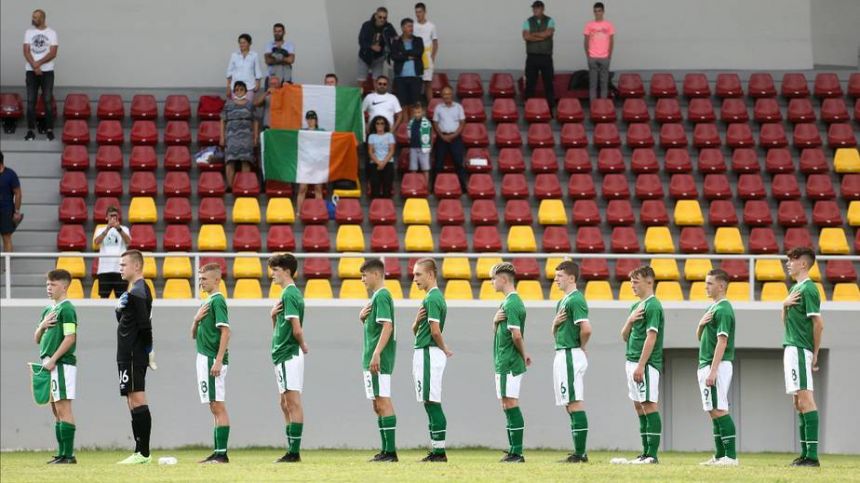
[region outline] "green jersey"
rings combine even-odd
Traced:
[[[792,346],[812,351],[814,348],[813,325],[810,317],[820,315],[820,293],[811,279],[807,278],[792,286],[789,295],[800,292],[800,298],[796,304],[784,309],[785,330],[783,342],[783,346]]]
[[[437,347],[438,345],[431,335],[430,323],[438,323],[440,332],[444,330],[447,309],[447,305],[441,290],[437,287],[433,287],[425,296],[422,302],[421,307],[425,309],[426,315],[419,323],[416,335],[414,348],[417,349],[428,347]]]
[[[371,300],[371,310],[364,322],[364,337],[363,370],[369,370],[371,359],[379,341],[384,324],[391,324],[392,332],[389,340],[380,355],[380,373],[389,375],[393,373],[396,351],[396,330],[394,318],[394,303],[390,292],[387,288],[383,287],[373,293]]]
[[[708,310],[712,315],[710,322],[703,328],[700,339],[699,358],[699,368],[710,366],[713,361],[716,345],[720,336],[725,336],[727,339],[727,344],[721,360],[724,361],[734,361],[735,316],[732,305],[728,300],[724,298],[711,305]]]
[[[505,298],[500,307],[507,319],[497,324],[494,337],[494,355],[495,373],[500,374],[511,373],[515,376],[526,372],[525,360],[513,343],[512,330],[519,330],[524,338],[526,311],[522,300],[516,292],[511,292]]]
[[[627,342],[626,353],[627,360],[631,362],[639,362],[648,331],[656,331],[656,341],[647,363],[662,372],[663,360],[663,338],[664,316],[662,305],[656,296],[652,295],[644,300],[638,301],[631,307],[630,313],[636,311],[640,305],[644,304],[644,316],[633,323]]]
[[[293,326],[291,320],[296,317],[299,321],[299,325],[303,327],[304,313],[304,300],[302,294],[295,284],[290,284],[282,290],[280,298],[283,307],[276,317],[272,340],[272,362],[277,365],[298,355],[300,348],[299,344],[293,335]]]
[[[40,340],[40,359],[50,358],[58,349],[66,336],[76,334],[77,328],[77,321],[76,312],[74,307],[70,300],[66,299],[56,304],[53,304],[44,308],[39,319],[39,323],[51,312],[55,312],[57,316],[55,325],[49,328],[44,331]],[[75,352],[76,344],[73,344],[57,362],[68,365],[76,365],[76,359]]]
[[[556,309],[556,313],[563,311],[566,317],[565,321],[557,328],[555,335],[555,349],[563,349],[578,348],[581,346],[580,333],[580,323],[588,321],[588,308],[583,294],[579,290],[575,290],[570,293],[565,295],[558,303]]]
[[[206,315],[199,323],[197,327],[196,340],[197,352],[207,357],[216,358],[220,347],[221,337],[221,327],[229,327],[228,312],[225,296],[219,292],[215,292],[208,297],[204,304],[208,304],[209,309]],[[225,352],[222,364],[229,365],[228,351]]]

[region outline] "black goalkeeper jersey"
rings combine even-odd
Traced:
[[[151,315],[153,298],[149,288],[143,279],[140,279],[126,292],[121,295],[116,306],[116,315],[118,323],[117,332],[117,362],[140,362],[147,363],[148,355],[152,348],[152,332]]]

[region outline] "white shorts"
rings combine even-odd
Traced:
[[[442,380],[447,361],[447,357],[443,351],[437,347],[427,347],[422,349],[415,349],[413,357],[413,364],[412,368],[416,398],[418,402],[431,402],[442,403]]]
[[[795,394],[800,390],[806,390],[813,391],[812,363],[813,355],[811,351],[793,346],[785,346],[784,351],[784,371],[786,394]]]
[[[296,391],[301,393],[303,389],[304,361],[304,354],[300,349],[298,354],[290,359],[274,365],[278,390],[281,394],[287,391]]]
[[[51,401],[70,400],[74,400],[76,392],[76,365],[71,365],[58,363],[50,373],[51,379]],[[43,363],[50,359],[46,357],[43,361]]]
[[[728,411],[729,407],[728,394],[731,383],[733,371],[733,364],[729,361],[721,361],[717,369],[717,378],[714,385],[710,387],[706,385],[706,380],[710,372],[710,366],[706,366],[698,369],[697,376],[704,411],[710,411],[717,410]]]
[[[431,168],[430,163],[430,152],[423,152],[421,148],[410,148],[409,153],[409,171],[430,171]]]
[[[646,365],[644,379],[642,383],[638,383],[634,381],[633,375],[638,365],[636,362],[626,361],[626,371],[628,386],[629,398],[635,402],[658,402],[659,398],[659,387],[660,373],[657,369],[650,365]]]
[[[229,365],[223,365],[219,376],[215,377],[210,375],[210,371],[215,359],[201,354],[197,353],[196,365],[197,381],[197,387],[201,403],[206,404],[213,402],[222,402],[226,400],[226,378]]]
[[[391,374],[386,374],[376,373],[374,374],[369,371],[363,371],[363,377],[365,390],[367,399],[374,400],[378,397],[382,397],[391,398]]]
[[[555,401],[557,406],[565,406],[572,402],[584,400],[584,378],[588,365],[587,359],[585,353],[579,348],[556,350],[555,357],[553,363],[553,374]]]
[[[497,398],[499,399],[506,398],[519,399],[519,397],[523,375],[521,374],[515,376],[511,373],[505,374],[495,374],[495,383]]]
[[[432,59],[433,58],[430,58],[429,63],[430,65],[424,68],[422,77],[423,81],[427,82],[431,82],[433,78],[434,70],[434,65]]]

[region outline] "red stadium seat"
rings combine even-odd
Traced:
[[[306,199],[301,208],[300,214],[300,218],[303,224],[323,224],[327,223],[329,218],[328,211],[325,200],[321,199],[314,198],[310,199]]]
[[[154,228],[154,226],[149,224],[137,224],[131,226],[130,231],[131,241],[128,248],[144,251],[155,251],[157,248],[157,240]],[[186,226],[184,225],[175,225],[178,226]]]
[[[547,226],[544,231],[541,243],[543,252],[557,253],[559,252],[566,253],[571,251],[570,238],[567,231],[567,228],[563,226]]]
[[[578,98],[563,98],[558,101],[556,116],[558,123],[581,123],[584,119],[584,111]]]
[[[702,122],[712,122],[716,120],[716,116],[714,112],[713,106],[709,98],[695,98],[691,99],[687,109],[687,115],[688,119],[691,123]]]
[[[223,196],[226,190],[226,185],[223,176],[220,172],[209,171],[200,173],[198,180],[197,195],[201,197],[206,196],[212,196],[219,197]]]
[[[491,114],[493,121],[497,123],[506,122],[516,122],[519,118],[519,111],[513,98],[498,98],[493,101]]]
[[[772,226],[773,220],[770,207],[768,202],[764,200],[750,200],[745,203],[743,214],[744,223],[749,226]]]
[[[629,98],[624,101],[622,112],[622,119],[626,122],[648,122],[650,118],[649,110],[643,98]]]
[[[97,171],[121,171],[123,167],[123,155],[120,146],[112,145],[99,146],[96,155],[95,164]]]
[[[772,228],[768,227],[756,227],[751,229],[749,239],[749,252],[755,254],[766,254],[777,253],[779,249],[777,242],[776,236]]]
[[[462,100],[461,104],[464,110],[464,114],[467,122],[485,122],[487,118],[483,103],[481,99],[473,98],[467,98]]]
[[[369,211],[369,217],[371,224],[375,225],[382,224],[395,224],[397,220],[397,213],[393,202],[391,199],[383,198],[376,198],[371,201]]]
[[[226,208],[223,199],[219,197],[205,197],[200,199],[198,210],[198,218],[201,223],[224,223],[226,220]]]
[[[848,83],[848,96],[854,98],[860,98],[860,72],[855,72],[850,75]]]
[[[234,196],[246,196],[255,197],[259,195],[260,191],[260,187],[256,172],[237,172],[234,178],[231,189]]]
[[[558,161],[554,148],[540,147],[535,149],[532,151],[531,162],[531,170],[533,173],[552,172],[554,173],[558,171]]]
[[[502,244],[500,235],[496,226],[477,226],[474,231],[472,240],[473,244],[473,251],[480,253],[487,252],[499,252],[502,248]]]
[[[737,73],[722,73],[717,75],[716,86],[716,96],[720,98],[743,98],[743,90],[740,78]]]
[[[484,93],[482,82],[479,74],[475,73],[467,73],[463,72],[458,76],[457,85],[457,94],[460,99],[471,97],[482,98]]]
[[[678,123],[666,123],[661,126],[660,135],[660,146],[665,149],[674,148],[682,148],[687,146],[687,136],[683,125]]]
[[[36,103],[36,120],[44,120],[47,115],[47,110],[44,103],[43,97],[39,96]],[[55,96],[51,101],[52,113],[58,113],[57,106],[57,100]]]
[[[123,129],[119,120],[105,120],[99,122],[96,133],[96,142],[100,145],[122,145],[124,141],[123,136]]]
[[[654,199],[661,199],[664,197],[663,186],[659,176],[656,174],[640,174],[636,179],[635,189],[636,197],[641,200]]]
[[[501,148],[499,152],[499,170],[503,173],[519,173],[524,172],[526,168],[521,149],[519,148]]]
[[[154,171],[157,167],[157,156],[155,150],[152,146],[134,146],[132,149],[129,160],[130,168],[134,171]]]
[[[629,200],[610,200],[607,205],[606,210],[606,220],[609,225],[616,226],[620,225],[625,226],[635,224],[635,219],[632,207]],[[576,204],[574,204],[574,211],[576,208]]]
[[[654,173],[659,172],[660,167],[654,150],[649,148],[637,148],[633,150],[631,161],[631,171],[636,174],[649,173]]]
[[[372,228],[370,245],[373,252],[395,252],[400,250],[400,244],[396,229],[393,225],[377,225]]]
[[[439,250],[443,252],[464,252],[469,250],[466,232],[462,226],[449,225],[442,227],[439,237]]]
[[[89,143],[90,139],[89,129],[86,121],[79,119],[66,120],[63,125],[62,142],[65,144],[80,144],[84,145]]]
[[[434,97],[441,97],[441,92],[444,87],[451,87],[450,82],[447,74],[442,72],[434,72],[431,82],[431,87]]]
[[[700,173],[723,173],[727,171],[726,162],[721,150],[717,148],[704,148],[700,150],[698,158],[698,169]]]
[[[833,149],[844,147],[852,147],[856,146],[856,139],[853,130],[852,125],[847,123],[831,123],[828,129],[828,145]]]
[[[430,101],[427,107],[427,118],[432,120],[434,116],[436,107],[443,103],[442,99],[434,97]]]
[[[776,96],[776,90],[774,85],[774,81],[770,73],[751,73],[748,83],[748,88],[749,96],[753,98],[771,98]]]
[[[669,187],[670,197],[674,199],[698,199],[698,193],[695,181],[690,174],[682,173],[678,174],[673,174],[670,179],[670,183]]]
[[[78,197],[70,197],[66,198],[63,198],[58,208],[58,218],[61,223],[86,223],[88,219],[88,208],[84,198]]]
[[[811,235],[806,227],[793,227],[787,229],[783,238],[783,249],[785,253],[795,248],[801,247],[814,248]]]
[[[692,172],[692,163],[691,163],[688,151],[684,148],[670,148],[666,150],[665,159],[664,170],[669,173],[687,173]],[[686,137],[684,140],[684,146],[686,143]]]
[[[533,123],[528,127],[527,138],[527,142],[530,148],[535,149],[543,147],[551,148],[555,145],[553,132],[549,123]],[[499,134],[497,130],[497,145],[499,145]],[[497,128],[506,125],[502,124],[497,126]]]
[[[106,220],[106,212],[107,208],[112,206],[116,208],[120,211],[119,216],[122,221],[122,206],[120,203],[118,198],[110,197],[103,197],[101,198],[97,198],[93,209],[94,219],[98,224]]]
[[[89,97],[85,94],[81,93],[71,93],[66,95],[64,102],[64,106],[63,115],[65,119],[88,119],[91,114],[91,109]]]
[[[600,228],[592,226],[584,226],[577,229],[576,239],[575,243],[576,251],[582,253],[597,253],[605,251],[605,246]]]
[[[474,148],[474,147],[467,150],[465,157],[466,170],[470,173],[484,173],[491,172],[493,169],[492,159],[487,148]]]
[[[817,125],[812,123],[795,124],[793,135],[794,145],[797,149],[812,148],[817,148],[822,146],[822,139],[819,133]]]
[[[220,144],[220,123],[217,121],[201,121],[198,126],[197,139],[198,137],[198,145],[202,147]]]
[[[550,199],[558,199],[563,197],[562,189],[557,176],[555,173],[545,173],[536,175],[534,183],[534,195],[537,200]]]
[[[834,200],[820,200],[815,202],[813,210],[813,223],[820,227],[841,227],[843,223],[843,220],[840,208]]]
[[[512,75],[508,73],[493,73],[490,80],[489,87],[489,94],[493,99],[502,98],[511,98],[515,97],[516,93],[515,81]]]
[[[581,280],[609,280],[609,269],[607,260],[602,258],[589,258],[587,259],[583,259],[580,268]]]
[[[86,250],[89,241],[87,236],[84,231],[83,225],[75,224],[62,225],[57,235],[57,251],[82,251]]]
[[[175,171],[168,171],[165,176],[162,182],[163,192],[166,197],[174,196],[187,198],[191,196],[191,183],[190,178],[187,172]],[[206,191],[200,191],[198,184],[198,196],[210,196]],[[220,172],[215,174],[220,176]]]
[[[632,123],[628,125],[626,142],[628,147],[632,149],[639,148],[651,148],[654,144],[653,135],[649,123],[645,122],[640,123]]]
[[[702,73],[689,73],[685,75],[683,84],[684,96],[691,98],[710,98],[711,93],[707,77]]]
[[[603,123],[608,122],[615,123],[617,118],[613,99],[603,98],[596,98],[590,102],[590,118],[593,123]]]
[[[598,163],[597,167],[599,172],[604,174],[609,173],[623,173],[626,169],[624,161],[624,156],[619,148],[604,148],[599,151],[598,156]]]
[[[95,182],[95,190],[96,196],[120,197],[123,193],[123,183],[119,173],[111,171],[98,172]]]
[[[827,260],[825,267],[825,277],[831,284],[846,282],[850,282],[857,283],[858,275],[853,263],[847,260]]]
[[[364,220],[364,216],[363,209],[358,199],[348,198],[342,198],[338,200],[335,211],[335,219],[338,224],[362,224]]]
[[[506,202],[505,206],[504,215],[505,223],[508,225],[531,225],[533,222],[531,207],[529,201],[524,199],[511,199]]]
[[[184,95],[169,95],[165,98],[164,107],[164,117],[168,120],[188,120],[191,115],[191,109],[188,97]]]
[[[198,101],[197,116],[201,121],[209,119],[210,120],[219,119],[225,102],[220,96],[205,95],[199,97]]]
[[[710,249],[704,229],[702,227],[694,226],[689,226],[682,228],[679,239],[679,247],[681,252],[686,254],[695,253],[707,253]]]
[[[475,226],[484,225],[497,225],[499,221],[499,214],[494,200],[486,199],[480,199],[473,202],[470,212],[471,223]]]
[[[601,220],[600,215],[600,211],[595,201],[588,199],[581,199],[574,202],[572,210],[573,225],[599,225]]]
[[[693,140],[693,145],[696,147],[701,148],[721,145],[721,141],[717,127],[715,124],[707,123],[696,124],[694,129]],[[729,125],[729,133],[731,133],[732,125]],[[741,126],[747,126],[744,124],[737,124]],[[741,147],[739,146],[735,146],[728,144],[733,147]]]
[[[436,211],[437,223],[441,225],[462,225],[465,221],[465,215],[462,203],[459,199],[444,199],[439,201]],[[470,177],[470,182],[475,176]]]
[[[158,135],[156,126],[153,121],[145,120],[137,120],[133,122],[131,133],[131,141],[132,145],[146,145],[153,146],[158,143]]]
[[[0,93],[0,117],[4,120],[11,120],[13,121],[22,118],[24,115],[24,109],[23,102],[20,95],[17,93]]]
[[[815,122],[816,118],[816,114],[811,102],[808,98],[794,98],[789,101],[787,112],[788,120],[793,123],[806,122]]]
[[[402,276],[402,270],[401,266],[400,259],[389,257],[384,258],[384,265],[385,275],[386,279],[399,280]]]
[[[641,265],[641,261],[637,259],[618,259],[615,263],[614,275],[617,281],[629,281],[629,273]]]
[[[164,156],[164,163],[165,169],[169,171],[173,170],[188,171],[191,169],[191,157],[190,152],[187,146],[167,146]]]
[[[671,97],[677,97],[678,93],[674,77],[669,73],[656,73],[652,75],[650,83],[650,93],[652,97],[660,98]]]
[[[164,133],[164,143],[169,146],[177,145],[186,146],[191,143],[191,132],[187,121],[177,120],[172,120],[167,122]]]
[[[474,200],[481,199],[492,199],[496,196],[495,189],[496,181],[490,174],[482,173],[470,175],[467,187],[467,191],[470,198]]]
[[[605,200],[620,199],[628,199],[630,196],[629,184],[625,174],[608,174],[603,178],[602,189],[602,195]]]
[[[564,168],[567,173],[587,173],[592,171],[592,165],[589,154],[587,149],[583,148],[570,148],[565,151]]]
[[[456,174],[450,173],[439,173],[436,177],[434,187],[434,195],[438,198],[458,198],[462,195],[462,191],[459,180]]]
[[[176,223],[187,224],[191,222],[192,218],[192,209],[188,198],[180,197],[169,197],[166,201],[163,213],[164,220],[168,223]]]
[[[709,224],[715,227],[728,226],[738,226],[738,221],[735,206],[730,200],[722,199],[715,199],[710,204],[708,217],[709,221]]]
[[[401,197],[406,198],[426,198],[429,194],[429,188],[427,184],[427,180],[423,174],[415,172],[416,173],[404,173],[401,183]]]
[[[489,139],[486,127],[483,123],[466,123],[462,132],[462,139],[466,147],[487,147],[489,144]]]
[[[124,116],[124,106],[123,101],[120,95],[104,94],[99,97],[97,109],[97,116],[99,120],[104,120],[108,119],[113,120],[121,120]]]
[[[772,195],[776,200],[796,199],[800,198],[801,195],[796,176],[789,174],[779,174],[774,176],[771,185]]]
[[[726,137],[726,144],[732,148],[751,147],[755,145],[752,132],[749,125],[745,123],[735,123],[728,126]]]
[[[728,98],[723,101],[720,111],[720,118],[723,123],[745,123],[749,121],[749,114],[745,103],[742,99]]]
[[[331,279],[332,275],[332,270],[330,258],[308,258],[304,262],[302,270],[303,274],[306,279]],[[288,236],[292,236],[292,232],[290,231]],[[294,239],[292,242],[294,247]]]
[[[673,98],[663,98],[658,100],[655,109],[655,118],[658,123],[674,123],[681,122],[682,116],[680,105],[677,99]]]
[[[295,237],[291,225],[270,225],[267,234],[267,249],[269,252],[290,251],[294,251],[296,246],[295,241]],[[329,260],[324,258],[317,259],[307,259],[303,262],[305,277],[308,277],[308,273],[312,266],[316,264],[311,262],[317,262],[321,260],[325,261],[329,266],[329,277],[330,275],[330,267]]]
[[[747,173],[756,173],[761,170],[756,149],[751,148],[738,148],[733,151],[732,156],[732,170],[736,173],[740,174]]]
[[[704,197],[709,200],[722,199],[731,199],[733,195],[728,178],[725,174],[709,174],[705,176],[703,186]]]
[[[719,268],[727,272],[731,281],[740,281],[745,282],[749,280],[749,263],[747,260],[734,259],[730,260],[721,260]]]
[[[569,179],[568,188],[569,196],[573,199],[592,199],[596,197],[596,190],[594,184],[593,177],[589,174],[572,174]]]
[[[830,178],[829,174],[812,174],[808,176],[806,186],[806,197],[811,200],[829,200],[835,198],[835,191]]]
[[[167,251],[192,251],[192,236],[188,225],[184,224],[168,224],[163,235],[162,242],[163,249]]]
[[[522,138],[517,124],[513,123],[500,123],[496,125],[495,138],[495,143],[498,148],[507,147],[518,147],[522,145]]]
[[[235,229],[233,235],[233,251],[260,251],[262,247],[262,243],[261,236],[258,225],[250,224],[240,224],[235,226]]]
[[[61,167],[65,170],[85,170],[89,168],[89,155],[86,146],[80,145],[68,145],[64,147],[61,157]]]
[[[822,101],[821,110],[821,118],[825,123],[842,122],[848,122],[850,118],[847,108],[843,99],[839,98],[827,98]]]
[[[772,174],[783,173],[792,173],[794,169],[793,161],[791,152],[786,148],[772,148],[767,151],[765,162],[765,168],[767,172]]]
[[[860,230],[855,231],[854,249],[855,253],[860,253]]]
[[[154,119],[158,117],[156,98],[151,95],[143,95],[139,94],[133,96],[130,110],[132,119],[136,120],[143,119]]]
[[[760,175],[756,171],[755,173],[743,174],[740,175],[737,183],[738,193],[738,197],[743,200],[758,199],[764,199],[767,195],[763,181]]]
[[[619,226],[612,229],[610,240],[610,250],[614,253],[636,253],[640,251],[640,244],[636,232],[632,226]]]
[[[593,132],[593,143],[597,148],[610,147],[619,147],[621,144],[621,140],[616,125],[611,123],[602,123],[596,125]]]
[[[800,157],[800,171],[805,174],[824,172],[828,172],[830,168],[825,158],[823,151],[819,148],[811,148],[809,149],[802,149]]]
[[[506,199],[523,198],[528,198],[529,194],[528,182],[523,174],[519,173],[508,173],[503,176],[502,183],[502,197]]]
[[[860,174],[847,174],[842,177],[841,187],[840,191],[843,198],[847,201],[856,200],[860,200]]]
[[[787,73],[783,75],[782,82],[781,93],[783,97],[790,98],[807,97],[809,96],[808,83],[804,74],[800,73]]]
[[[583,124],[577,123],[567,123],[562,126],[560,137],[561,143],[564,148],[569,148],[586,147],[588,144],[588,138]]]
[[[643,81],[638,73],[622,73],[619,77],[617,86],[620,98],[639,98],[644,97],[645,91]]]
[[[293,192],[292,187],[292,183],[288,183],[280,181],[272,180],[267,180],[265,183],[265,191],[266,195],[270,198],[275,197],[291,197]]]
[[[158,194],[158,184],[154,172],[144,171],[133,172],[129,184],[129,194],[133,197],[137,196],[154,197]]]
[[[530,123],[535,122],[548,122],[552,118],[549,104],[545,98],[532,98],[526,100],[524,109],[526,121]]]
[[[841,86],[838,76],[834,73],[820,73],[816,75],[814,85],[814,96],[820,98],[839,98],[843,96],[843,92]]]
[[[807,220],[806,211],[803,204],[797,200],[784,200],[779,203],[777,213],[777,218],[778,224],[784,227],[790,227],[803,226],[807,224]]]
[[[754,117],[755,121],[760,123],[769,122],[780,122],[782,119],[781,111],[776,99],[768,97],[769,98],[760,98],[756,100],[754,108]]]

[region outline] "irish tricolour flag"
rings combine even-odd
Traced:
[[[267,129],[262,135],[263,174],[265,179],[296,183],[316,184],[343,179],[357,181],[358,169],[357,146],[354,134],[349,132]]]
[[[358,140],[364,140],[364,128],[363,115],[361,109],[361,89],[354,87],[341,87],[310,85],[295,85],[287,84],[273,93],[270,106],[271,127],[279,129],[299,129],[306,128],[305,116],[308,111],[313,111],[317,113],[319,127],[326,131],[343,132],[353,132]]]

